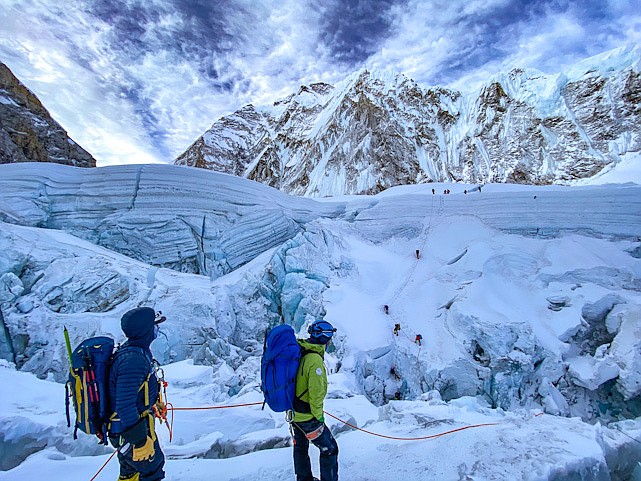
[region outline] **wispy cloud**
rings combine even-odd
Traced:
[[[335,83],[359,67],[385,68],[405,73],[423,84],[469,87],[497,72],[516,66],[533,67],[552,73],[580,59],[628,43],[640,43],[641,17],[634,1],[500,0],[435,1],[415,0],[231,0],[95,0],[60,2],[56,0],[0,0],[0,58],[33,90],[73,138],[97,157],[99,164],[170,161],[220,117],[248,103],[264,103],[293,92],[299,85],[316,81]]]

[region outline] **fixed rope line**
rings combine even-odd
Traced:
[[[415,271],[418,264],[419,259],[417,258],[410,268],[410,269],[406,276],[405,281],[401,284],[388,303],[390,305],[394,303],[402,293],[410,281]],[[432,221],[434,216],[434,198],[432,198],[431,206],[430,207],[429,220],[427,224],[424,229],[424,232],[421,237],[424,238],[420,244],[420,248],[419,252],[424,250],[425,246],[427,242],[427,238],[431,230]]]
[[[465,426],[447,431],[431,435],[419,437],[396,437],[373,432],[353,425],[348,422],[337,417],[324,410],[324,413],[333,418],[352,428],[366,433],[375,436],[393,440],[408,441],[413,441],[433,439],[457,432],[469,429],[482,427],[499,425],[501,423],[485,423]]]
[[[173,411],[207,410],[222,409],[229,408],[244,407],[258,405],[262,405],[263,403],[262,401],[256,402],[240,404],[217,406],[192,407],[172,407],[167,409],[171,409]]]
[[[217,406],[193,407],[174,407],[171,403],[167,403],[167,410],[172,412],[171,422],[167,422],[170,435],[170,443],[173,433],[174,411],[185,411],[208,410],[231,408],[259,405],[263,404],[262,400],[261,402],[246,403],[240,404]],[[90,480],[90,481],[94,481],[106,466],[113,458],[118,451],[116,448],[107,460]]]
[[[431,435],[418,437],[396,437],[373,432],[356,426],[324,410],[325,414],[354,429],[371,435],[387,439],[403,441],[408,441],[429,440],[469,429],[499,425],[501,423],[485,423],[465,426],[447,431]],[[263,402],[248,403],[220,406],[188,407],[175,407],[168,405],[168,410],[172,410],[172,419],[171,424],[173,424],[173,411],[185,411],[208,410],[253,406],[263,404]],[[117,448],[109,457],[89,481],[94,481],[117,453]]]
[[[411,280],[418,265],[420,259],[416,257],[402,284],[397,289],[386,305],[389,306],[393,304],[401,295]],[[433,220],[435,216],[434,209],[435,211],[434,204],[435,203],[434,196],[432,196],[430,207],[429,219],[424,229],[424,233],[422,236],[422,241],[420,244],[420,252],[424,251],[425,246],[427,242],[427,238],[431,230]],[[437,209],[436,216],[439,217],[442,215],[444,208],[444,201],[440,194],[438,199],[439,205]],[[404,331],[404,335],[412,342],[416,342],[416,339],[411,339]],[[419,344],[418,349],[417,358],[417,362],[422,346]]]
[[[96,473],[90,480],[90,481],[94,481],[102,471],[116,454],[119,451],[115,450],[113,452],[107,460],[100,468]]]
[[[615,429],[621,433],[634,441],[641,444],[641,441],[624,432],[620,426],[615,426]]]
[[[469,429],[482,427],[499,425],[500,423],[496,422],[492,423],[485,423],[465,426],[440,433],[419,437],[395,437],[373,432],[356,426],[324,410],[325,414],[352,428],[366,433],[371,435],[388,439],[407,441],[424,440],[436,438]],[[238,407],[258,405],[262,404],[262,402],[253,402],[255,403],[238,404],[234,405],[218,406],[195,407],[171,408],[174,410],[201,410],[220,409]]]

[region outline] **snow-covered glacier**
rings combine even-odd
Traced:
[[[320,201],[288,196],[260,184],[223,174],[181,167],[156,165],[79,169],[60,165],[0,165],[0,353],[9,363],[2,369],[28,371],[60,388],[68,366],[61,329],[67,326],[74,344],[93,334],[109,334],[122,341],[118,319],[128,308],[148,304],[168,316],[161,336],[153,345],[155,357],[168,368],[188,361],[199,375],[173,380],[180,400],[207,403],[259,400],[259,367],[265,330],[281,321],[293,325],[302,337],[311,318],[325,317],[339,329],[327,361],[332,373],[328,405],[356,423],[373,423],[380,428],[419,419],[427,427],[438,410],[452,410],[435,424],[448,423],[447,416],[463,417],[470,409],[492,419],[507,415],[515,426],[525,427],[535,412],[545,412],[542,448],[552,458],[533,479],[630,479],[641,454],[638,443],[625,436],[639,431],[641,405],[641,187],[634,183],[585,187],[439,184],[399,187],[374,196],[353,196]],[[239,416],[222,419],[219,435],[205,418],[191,426],[179,445],[168,449],[171,458],[225,457],[288,444],[284,422],[269,414],[251,415],[245,430]],[[63,424],[61,396],[59,418],[29,422],[16,413],[0,423],[0,445],[14,460],[1,460],[5,470],[42,448],[39,437],[65,455],[97,455],[90,445],[67,443],[59,431]],[[594,452],[585,458],[574,452],[556,456],[568,439],[550,435],[556,428],[580,433]],[[488,476],[491,470],[465,460],[458,476]],[[478,452],[489,449],[492,439],[507,446],[514,441],[491,435],[487,445],[477,443]]]

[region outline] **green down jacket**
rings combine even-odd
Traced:
[[[325,351],[325,345],[313,344],[299,338],[298,342],[302,349],[310,352],[303,357],[298,368],[296,380],[296,397],[310,405],[311,413],[302,413],[294,411],[293,422],[301,422],[308,421],[314,418],[319,419],[323,419],[324,412],[323,407],[324,399],[327,393],[327,375],[323,359]]]

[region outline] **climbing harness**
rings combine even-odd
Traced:
[[[173,436],[173,409],[172,412],[172,419],[171,423],[168,421],[167,416],[168,409],[172,406],[167,399],[167,388],[168,384],[164,376],[165,376],[164,371],[156,360],[153,360],[153,366],[154,372],[158,381],[158,399],[156,403],[150,407],[154,416],[159,419],[159,423],[163,425],[163,420],[167,427],[169,434],[169,440],[171,443]]]
[[[305,434],[305,437],[310,441],[312,441],[318,438],[323,433],[324,429],[324,424],[321,424],[318,428],[310,432]]]
[[[297,423],[293,422],[293,412],[292,415],[287,414],[286,420],[289,424],[289,430],[292,437],[294,437],[294,428],[295,428],[302,432],[307,439],[307,440],[312,441],[316,439],[321,436],[324,431],[325,427],[324,423],[321,423],[317,428],[310,432],[307,432],[298,425]]]

